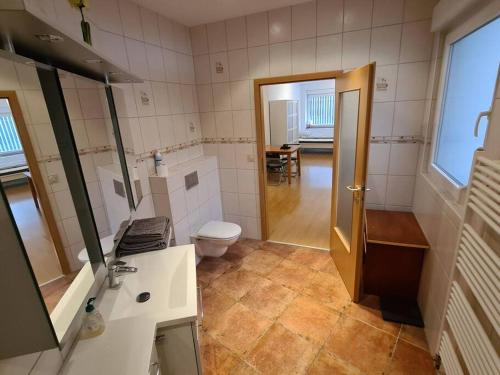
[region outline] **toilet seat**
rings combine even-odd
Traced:
[[[199,238],[214,239],[227,240],[232,239],[241,235],[241,227],[237,224],[220,221],[210,221],[203,225],[199,230],[196,236]]]

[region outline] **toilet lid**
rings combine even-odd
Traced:
[[[198,232],[198,236],[202,237],[218,239],[226,239],[233,238],[241,234],[241,227],[237,224],[219,221],[210,221],[202,226]]]

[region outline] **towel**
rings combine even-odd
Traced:
[[[168,247],[169,229],[169,219],[163,216],[164,217],[156,217],[152,218],[135,220],[123,237],[116,249],[116,256],[119,257],[152,251],[164,249]]]

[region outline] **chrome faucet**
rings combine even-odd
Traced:
[[[121,286],[122,282],[119,278],[120,275],[127,273],[133,273],[137,272],[138,268],[129,266],[118,265],[115,263],[111,263],[108,267],[108,274],[109,288],[113,289],[117,289]]]

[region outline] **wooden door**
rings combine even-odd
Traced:
[[[373,90],[374,64],[370,64],[343,74],[336,79],[335,118],[332,203],[331,224],[331,254],[347,289],[353,301],[357,302],[360,298],[361,290],[362,259],[363,251],[363,223],[364,199],[366,188],[368,146],[369,142],[371,107]]]

